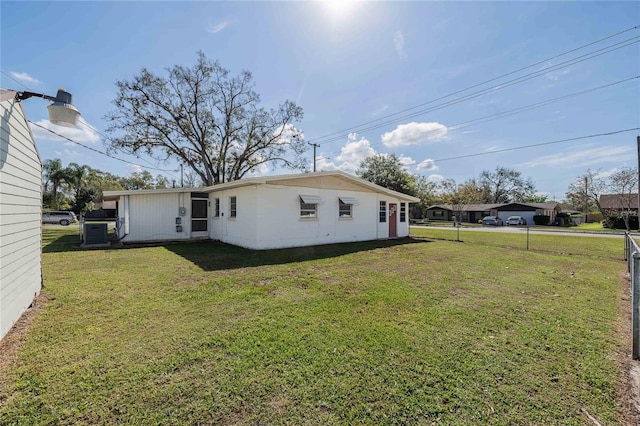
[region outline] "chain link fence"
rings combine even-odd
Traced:
[[[625,260],[627,261],[628,271],[630,275],[631,283],[632,307],[632,356],[634,360],[640,359],[640,248],[636,242],[629,233],[625,233]]]

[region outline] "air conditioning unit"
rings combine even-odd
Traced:
[[[83,230],[83,237],[84,243],[82,244],[86,246],[93,245],[104,244],[108,243],[107,223],[85,223]]]

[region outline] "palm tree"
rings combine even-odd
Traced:
[[[52,199],[55,204],[54,209],[58,204],[58,191],[62,184],[66,179],[66,169],[62,167],[61,159],[55,159],[51,160],[46,160],[43,165],[43,169],[45,180],[45,192],[49,186],[51,187]]]
[[[73,190],[75,198],[77,199],[79,195],[81,190],[87,179],[89,174],[88,166],[84,165],[79,165],[76,163],[71,163],[66,167],[65,179],[71,190]]]

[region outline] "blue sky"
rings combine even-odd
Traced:
[[[307,141],[318,143],[318,169],[354,171],[362,159],[371,154],[393,153],[402,158],[408,170],[434,180],[454,178],[459,183],[500,166],[513,168],[535,181],[538,191],[560,202],[570,183],[588,168],[608,173],[623,166],[636,166],[636,131],[502,152],[495,151],[640,127],[640,79],[616,83],[640,75],[640,27],[564,56],[549,60],[554,56],[640,25],[640,2],[124,2],[18,2],[0,1],[1,31],[0,86],[7,89],[30,90],[54,95],[58,86],[69,90],[86,123],[105,133],[105,114],[113,108],[116,80],[129,79],[144,67],[160,75],[171,65],[193,65],[198,49],[236,74],[244,68],[252,72],[264,107],[274,107],[286,98],[297,102],[304,110],[304,119],[294,125],[303,131]],[[33,128],[41,159],[60,158],[64,165],[73,161],[124,176],[140,168],[115,160]],[[84,126],[69,130],[48,124],[45,101],[30,99],[23,104],[30,120],[52,128],[85,145],[104,151],[103,137]],[[179,180],[178,163],[158,164],[149,159],[115,154],[126,161],[170,171],[149,170]],[[625,40],[632,45],[557,70],[552,67]],[[506,116],[496,115],[613,83],[617,84]],[[536,63],[537,65],[453,96],[448,95]],[[536,77],[514,84],[506,83],[535,71]],[[451,160],[445,159],[475,153],[489,154]],[[481,96],[459,99],[485,89]],[[307,152],[311,169],[312,149]],[[261,171],[281,174],[282,170]],[[459,125],[483,117],[487,119]]]

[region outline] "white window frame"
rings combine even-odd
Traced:
[[[358,204],[357,199],[350,197],[338,197],[339,204],[338,207],[338,219],[353,219],[353,205]],[[347,211],[348,209],[348,214],[342,214]]]
[[[320,204],[321,200],[320,196],[299,195],[299,218],[305,220],[314,220],[318,218],[318,204]]]
[[[235,196],[230,196],[229,199],[229,218],[234,220],[237,216],[237,197]]]
[[[214,197],[214,218],[219,218],[220,216],[220,198],[216,197],[215,199]]]

